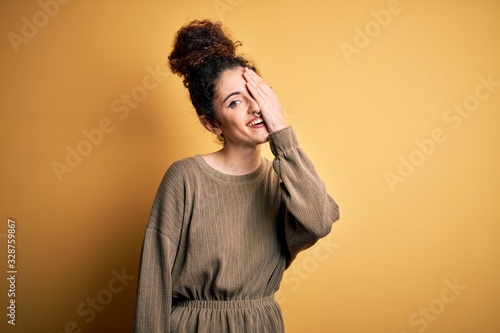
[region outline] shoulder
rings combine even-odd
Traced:
[[[162,184],[169,183],[183,183],[189,180],[192,176],[192,175],[197,173],[199,168],[198,164],[196,160],[196,156],[192,156],[178,160],[172,163],[165,173],[162,180]]]
[[[191,171],[193,169],[198,169],[197,156],[192,156],[190,157],[184,158],[176,161],[172,163],[170,167],[168,168],[167,173],[182,173],[187,171]]]
[[[265,179],[266,182],[279,182],[279,177],[273,167],[273,162],[264,157],[262,158],[262,162],[263,174],[264,174],[266,178]]]

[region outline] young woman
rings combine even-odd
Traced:
[[[223,144],[222,149],[206,155],[198,155],[175,162],[167,171],[159,187],[147,225],[142,252],[138,288],[135,332],[140,333],[195,332],[232,333],[274,333],[285,332],[280,309],[273,296],[278,289],[285,270],[299,253],[329,233],[333,222],[339,219],[338,206],[327,193],[311,162],[299,147],[293,129],[286,126],[277,96],[246,59],[236,54],[236,48],[242,43],[232,41],[220,24],[205,20],[192,22],[181,28],[177,34],[169,61],[173,73],[182,76],[202,125],[220,139]],[[271,162],[261,156],[261,144],[269,141],[274,158]]]

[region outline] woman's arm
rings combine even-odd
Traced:
[[[166,172],[156,195],[146,229],[142,250],[139,274],[136,306],[135,333],[170,333],[170,320],[172,297],[172,268],[175,260],[183,216],[184,187],[182,180],[179,176],[175,164]]]
[[[175,254],[175,249],[167,237],[163,235],[155,229],[148,226],[145,234],[142,251],[139,275],[136,305],[135,330],[136,333],[170,333],[170,321],[172,290],[171,276],[172,258],[172,254]]]
[[[270,146],[275,158],[272,165],[282,181],[283,200],[285,205],[284,220],[285,237],[289,253],[289,263],[295,258],[298,253],[314,244],[318,239],[327,235],[331,229],[332,223],[339,219],[339,212],[337,204],[328,194],[324,184],[319,177],[311,161],[299,147],[296,137],[291,127],[286,127],[280,103],[277,96],[267,83],[252,70],[246,68],[243,75],[247,83],[247,88],[259,106],[264,121],[269,133]]]
[[[299,146],[294,132],[291,126],[270,134],[270,147],[275,158],[273,162],[274,169],[281,179],[282,196],[285,207],[284,225],[285,237],[289,252],[289,264],[299,252],[313,245],[316,241],[325,236],[330,232],[333,223],[339,219],[339,212],[338,205],[327,192],[325,185],[317,173],[312,163]]]

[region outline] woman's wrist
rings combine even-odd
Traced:
[[[281,130],[289,126],[283,121],[275,121],[277,122],[273,122],[267,123],[266,121],[266,126],[270,134]]]
[[[274,156],[278,156],[279,154],[291,149],[298,148],[298,142],[294,132],[291,126],[287,126],[270,134],[269,137],[270,149]]]

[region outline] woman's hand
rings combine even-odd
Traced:
[[[269,85],[259,76],[252,70],[245,67],[243,75],[247,83],[246,84],[247,88],[259,106],[264,121],[268,131],[270,133],[277,131],[286,127],[286,125],[280,103],[277,96]]]

